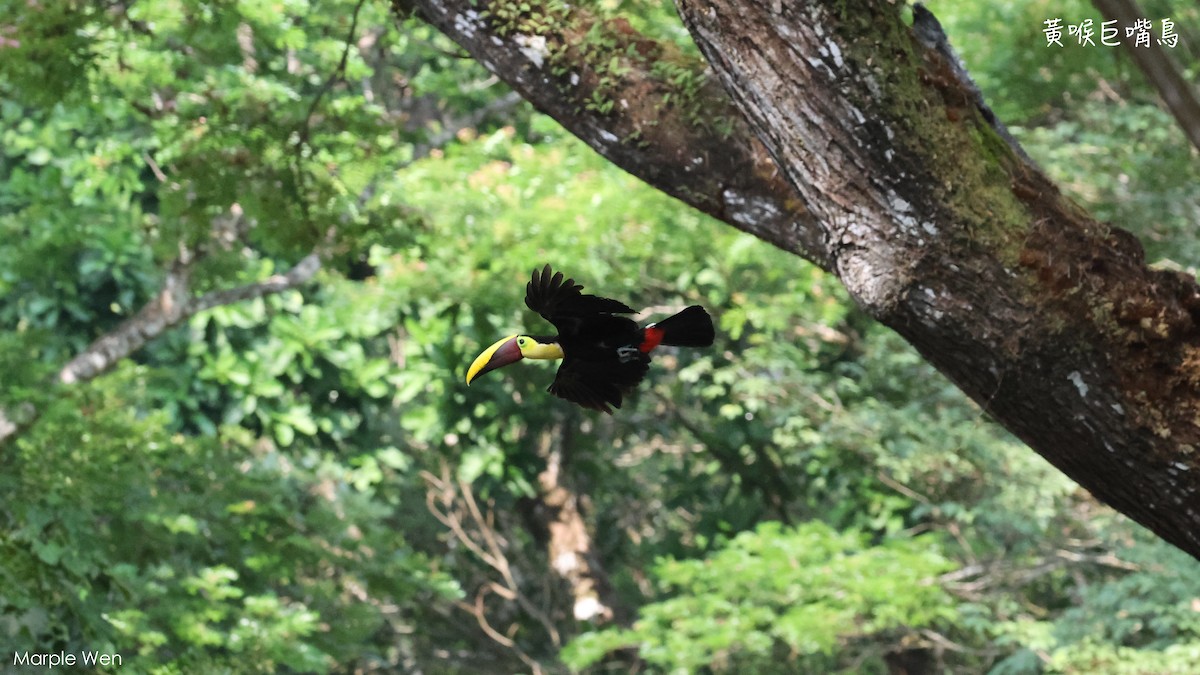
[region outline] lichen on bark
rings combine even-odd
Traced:
[[[526,97],[619,166],[701,210],[831,270],[871,314],[894,329],[1008,429],[1094,494],[1194,555],[1200,556],[1200,490],[1195,479],[1197,434],[1200,294],[1193,280],[1148,269],[1130,235],[1095,220],[1060,194],[1008,135],[956,61],[934,21],[914,7],[911,27],[893,3],[862,0],[792,3],[763,0],[677,0],[685,23],[729,97],[708,86],[701,91],[717,105],[735,109],[728,135],[690,122],[680,111],[641,104],[663,89],[644,59],[613,54],[610,49],[636,50],[641,38],[631,36],[587,55],[564,51],[578,68],[590,68],[603,53],[618,57],[611,85],[621,94],[611,106],[591,109],[522,55],[521,46],[485,24],[472,25],[473,35],[456,23],[468,0],[417,0],[427,17]],[[553,38],[577,44],[582,28],[569,26]]]

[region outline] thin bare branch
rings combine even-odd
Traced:
[[[132,317],[110,332],[98,338],[66,364],[57,375],[60,383],[70,385],[91,380],[115,366],[122,359],[128,357],[168,330],[200,312],[215,307],[261,297],[297,287],[309,281],[321,267],[318,253],[309,254],[284,274],[275,275],[263,281],[236,288],[213,292],[196,299],[190,296],[190,277],[192,267],[202,254],[182,248],[180,254],[170,266],[161,291]],[[31,406],[23,406],[14,411],[0,409],[0,446],[8,441],[14,434],[37,418],[38,412]]]
[[[500,576],[501,582],[490,581],[480,592],[489,591],[516,603],[525,612],[542,625],[553,644],[557,646],[562,644],[561,636],[552,619],[534,604],[522,590],[505,553],[508,544],[496,530],[493,510],[482,510],[474,497],[469,484],[452,479],[448,465],[443,465],[441,478],[426,470],[419,473],[430,489],[426,495],[427,507],[435,518],[449,529],[455,540],[474,554]],[[460,608],[474,614],[474,608],[460,603]],[[521,656],[515,645],[500,642],[508,647]],[[485,620],[477,615],[482,627]],[[490,625],[484,630],[491,636]],[[477,595],[476,608],[480,602]]]
[[[546,672],[540,663],[527,654],[515,641],[496,630],[487,619],[487,610],[484,600],[489,587],[484,587],[477,593],[474,604],[470,604],[460,601],[455,603],[457,607],[474,616],[481,630],[492,640],[513,652],[531,671],[535,675],[541,675]]]
[[[232,289],[212,292],[195,300],[188,309],[193,314],[216,307],[274,294],[300,286],[310,280],[322,266],[318,253],[311,253],[282,275],[274,275],[263,281]]]
[[[311,279],[321,265],[319,256],[315,252],[303,259],[285,274],[273,276],[263,281],[228,290],[216,291],[196,299],[191,299],[189,285],[191,266],[178,259],[168,273],[161,292],[134,316],[109,333],[99,338],[64,366],[59,375],[59,381],[67,385],[89,380],[108,370],[119,361],[137,351],[148,342],[199,312],[215,307],[261,297],[297,287]]]

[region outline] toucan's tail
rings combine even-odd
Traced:
[[[659,322],[647,326],[644,330],[644,340],[640,351],[647,352],[660,345],[691,347],[706,347],[712,345],[714,338],[714,330],[711,318],[704,308],[698,305],[693,305]]]

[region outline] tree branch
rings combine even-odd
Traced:
[[[489,591],[517,604],[523,610],[542,625],[551,642],[556,646],[562,643],[561,636],[550,617],[534,605],[521,588],[505,554],[505,544],[494,528],[490,512],[485,516],[475,500],[470,485],[452,479],[448,465],[443,464],[440,477],[426,470],[419,473],[427,485],[426,505],[431,514],[448,529],[456,541],[464,546],[489,567],[499,574],[503,584],[492,581],[479,587],[474,605],[461,602],[455,603],[459,608],[475,616],[480,627],[491,639],[511,650],[526,664],[535,667],[535,662],[511,639],[503,636],[491,626],[483,600]]]
[[[1191,554],[1200,557],[1200,311],[1200,290],[1192,277],[1146,268],[1140,244],[1128,233],[1097,222],[1063,196],[1011,141],[958,64],[931,16],[914,13],[914,27],[906,26],[896,3],[879,0],[832,0],[786,3],[769,0],[679,0],[680,14],[728,95],[713,87],[713,78],[672,48],[646,39],[621,20],[602,21],[573,6],[547,1],[498,20],[497,5],[466,0],[416,0],[425,17],[525,97],[613,162],[685,202],[834,272],[864,309],[902,336],[1009,430],[1095,495]]]
[[[308,282],[321,267],[320,255],[314,252],[302,259],[284,274],[271,276],[263,281],[231,289],[212,292],[193,301],[188,308],[188,316],[216,307],[262,297],[298,287]]]
[[[61,369],[57,378],[62,384],[69,385],[90,380],[112,368],[118,361],[131,355],[153,339],[199,312],[216,307],[265,296],[300,286],[312,278],[322,265],[318,253],[308,255],[285,273],[259,282],[232,289],[212,292],[199,298],[191,298],[189,288],[190,270],[196,259],[186,251],[171,264],[160,293],[129,319],[110,332],[95,340]],[[13,435],[36,419],[38,413],[31,405],[19,406],[16,413],[0,409],[0,445],[6,443]]]
[[[870,314],[895,330],[1009,430],[1092,493],[1192,555],[1200,557],[1200,427],[1200,289],[1190,276],[1146,268],[1140,245],[1132,235],[1095,221],[1061,194],[1031,162],[1012,149],[942,50],[932,48],[905,26],[894,4],[864,0],[849,3],[809,2],[774,10],[770,1],[680,0],[681,14],[700,47],[813,216],[839,279]]]
[[[284,274],[273,276],[263,281],[236,288],[213,292],[192,300],[188,286],[190,266],[176,262],[168,274],[161,292],[134,316],[109,333],[99,338],[64,366],[58,378],[64,385],[89,380],[111,368],[115,363],[136,351],[153,339],[199,312],[216,307],[261,297],[297,287],[311,279],[321,265],[319,256],[312,252]]]
[[[823,249],[807,214],[741,116],[702,64],[686,57],[673,47],[644,38],[623,20],[601,21],[576,5],[555,5],[563,14],[538,25],[519,21],[514,25],[493,24],[473,0],[416,0],[413,4],[425,18],[526,99],[615,164],[683,202],[824,266]],[[615,47],[598,55],[587,43],[589,33],[601,35]]]
[[[1153,35],[1147,46],[1138,46],[1127,38],[1120,40],[1135,63],[1158,93],[1162,100],[1194,147],[1200,151],[1200,104],[1194,86],[1183,77],[1178,66]],[[1117,26],[1133,27],[1137,22],[1146,18],[1135,0],[1091,0],[1093,4],[1107,20],[1117,21]]]

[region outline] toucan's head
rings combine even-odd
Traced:
[[[468,385],[475,379],[483,374],[525,358],[532,359],[562,359],[565,353],[555,339],[523,335],[513,335],[499,340],[481,353],[467,370],[466,381]]]

